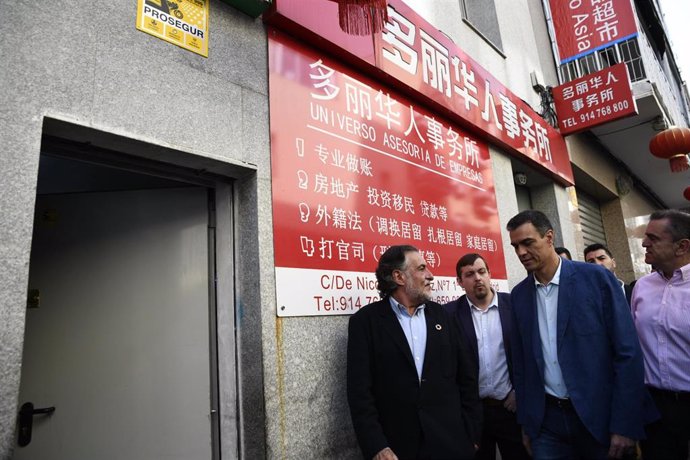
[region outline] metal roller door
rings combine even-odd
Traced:
[[[601,243],[606,244],[606,237],[599,202],[591,196],[577,189],[578,206],[578,210],[582,228],[584,242],[585,246],[595,243]]]

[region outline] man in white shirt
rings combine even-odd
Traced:
[[[462,337],[471,353],[470,357],[478,371],[479,395],[482,401],[484,416],[480,446],[474,459],[494,460],[496,456],[496,444],[503,460],[521,460],[529,457],[522,443],[521,430],[516,418],[515,392],[512,383],[512,367],[510,349],[510,338],[511,318],[509,294],[495,292],[491,286],[490,272],[485,260],[477,253],[469,253],[460,258],[456,266],[457,281],[467,294],[443,306],[456,321]]]

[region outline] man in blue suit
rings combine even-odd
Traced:
[[[495,460],[497,444],[502,460],[527,460],[529,457],[522,443],[521,430],[516,418],[516,400],[512,382],[512,368],[510,343],[511,323],[510,295],[506,293],[497,293],[491,286],[491,277],[489,267],[480,254],[471,253],[461,256],[456,265],[457,283],[465,290],[466,294],[443,306],[456,321],[462,337],[471,353],[470,357],[478,375],[479,387],[479,395],[482,401],[484,417],[480,447],[475,456],[475,460]]]
[[[513,217],[507,225],[512,246],[529,275],[512,290],[511,299],[513,311],[512,350],[514,362],[513,373],[517,399],[518,421],[523,426],[523,441],[536,459],[593,459],[620,458],[634,450],[635,440],[644,437],[645,407],[646,394],[643,378],[643,357],[626,300],[614,274],[600,266],[561,259],[554,250],[554,230],[547,217],[539,211],[527,210]]]

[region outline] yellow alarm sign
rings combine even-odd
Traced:
[[[137,29],[201,55],[208,58],[208,34],[209,0],[138,0],[137,19],[136,25]]]

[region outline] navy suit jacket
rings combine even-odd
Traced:
[[[474,445],[479,443],[481,427],[481,404],[478,397],[477,376],[453,322],[440,305],[433,302],[425,302],[425,316],[427,327],[427,341],[421,383],[418,376],[410,348],[401,326],[390,305],[390,301],[388,297],[382,300],[365,306],[349,319],[347,358],[347,393],[354,430],[365,458],[371,458],[383,448],[390,447],[401,460],[417,458],[423,441],[424,458],[445,459],[473,459]]]
[[[562,259],[560,276],[557,317],[557,351],[559,363],[571,401],[581,421],[599,442],[608,445],[612,433],[635,439],[644,439],[644,423],[653,418],[645,412],[648,395],[644,386],[644,373],[642,353],[630,311],[618,281],[611,272],[598,265]],[[534,438],[539,432],[545,411],[544,366],[537,316],[535,278],[532,273],[511,291],[513,318],[513,368],[517,402],[518,421],[530,437]]]
[[[467,347],[470,351],[470,356],[478,373],[479,365],[479,360],[477,339],[469,303],[466,294],[459,298],[444,305],[447,312],[457,321],[461,335]],[[502,329],[503,341],[510,379],[513,380],[512,367],[511,337],[512,321],[511,311],[510,294],[497,292],[498,299],[497,299],[499,315]]]

